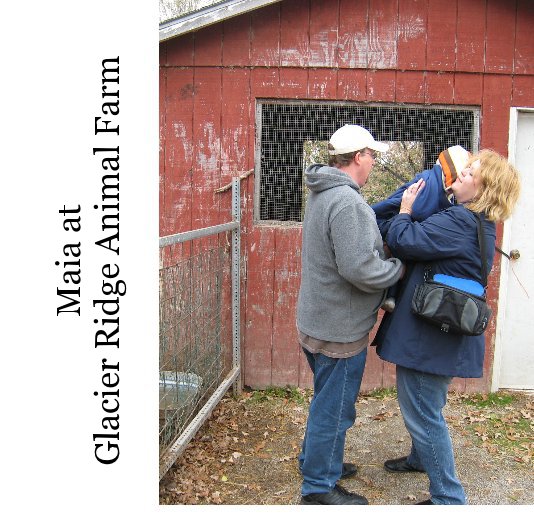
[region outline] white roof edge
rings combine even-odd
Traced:
[[[282,0],[227,0],[227,1],[219,3],[160,24],[159,29],[159,41],[161,42],[186,33],[194,31],[244,13],[255,10],[261,7],[281,1]]]

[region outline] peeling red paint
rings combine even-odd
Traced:
[[[164,235],[230,221],[230,192],[213,193],[241,173],[254,167],[255,137],[255,103],[257,98],[320,99],[355,101],[481,106],[480,144],[507,153],[509,111],[511,106],[534,106],[534,30],[534,8],[529,0],[466,2],[438,0],[286,0],[163,43],[160,48],[161,78],[160,154],[160,235]],[[253,223],[254,174],[241,181],[243,235],[242,323],[244,383],[254,387],[265,387],[273,384],[309,386],[311,375],[298,344],[294,317],[300,277],[300,226],[261,225]],[[395,367],[378,359],[371,347],[363,384],[363,390],[394,385]],[[488,391],[495,333],[494,324],[488,329],[484,379],[453,381],[454,389]],[[498,280],[489,280],[490,305],[497,307]],[[497,260],[494,277],[500,268]]]

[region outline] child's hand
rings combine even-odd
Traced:
[[[411,215],[412,209],[413,204],[419,193],[425,186],[425,182],[423,179],[419,179],[417,182],[411,185],[404,191],[401,202],[399,213],[406,213]]]

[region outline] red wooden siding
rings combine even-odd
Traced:
[[[395,98],[395,90],[396,70],[369,70],[367,74],[367,101],[378,102],[394,102]]]
[[[512,9],[515,2],[508,3],[501,0],[487,0],[486,31],[489,37],[486,38],[485,71],[488,73],[503,73],[508,74],[513,71],[514,63],[515,30],[516,24],[516,9]]]
[[[340,69],[347,68],[367,68],[368,62],[368,7],[367,2],[360,2],[355,6],[353,0],[339,0],[339,6],[338,51],[338,65]]]
[[[455,77],[451,74],[442,74],[435,72],[426,72],[425,103],[434,104],[454,104],[454,81]]]
[[[427,60],[425,69],[430,70],[443,72],[454,71],[456,62],[456,36],[457,14],[457,1],[429,0],[428,5],[427,37],[426,52]]]
[[[428,4],[427,0],[399,0],[398,7],[398,16],[397,65],[399,69],[409,70],[411,69],[424,70],[426,65],[427,26],[428,22]]]
[[[397,71],[395,79],[395,102],[402,103],[424,103],[426,78],[424,72],[416,71]]]
[[[251,12],[251,30],[250,35],[251,41],[251,60],[250,64],[253,66],[278,66],[280,62],[280,5],[270,5],[270,6]],[[265,20],[270,20],[266,24]]]
[[[514,57],[514,72],[517,74],[534,74],[534,62],[532,56],[534,45],[534,32],[532,29],[532,20],[534,17],[534,2],[531,0],[518,0],[517,16],[516,21]]]
[[[485,56],[484,52],[487,28],[486,23],[486,9],[485,2],[461,2],[459,9],[461,15],[457,17],[456,40],[456,71],[477,73],[484,69]]]
[[[534,3],[529,0],[286,0],[160,44],[160,142],[160,234],[164,235],[227,221],[230,217],[230,193],[213,192],[245,171],[254,168],[256,98],[279,98],[481,106],[480,134],[481,144],[507,154],[509,112],[510,106],[534,106]],[[300,224],[257,224],[253,222],[254,180],[253,174],[242,182],[243,261],[242,292],[243,383],[255,387],[292,384],[309,387],[310,376],[305,359],[299,349],[295,323],[295,307],[300,279]],[[371,347],[362,389],[394,385],[395,367],[378,359]],[[487,347],[484,378],[476,380],[454,380],[455,389],[487,391],[491,374],[495,328],[495,317],[486,337]],[[489,282],[490,304],[496,313],[500,262],[498,255]]]

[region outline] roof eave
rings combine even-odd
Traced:
[[[225,20],[257,9],[267,5],[279,2],[280,0],[228,0],[185,15],[175,19],[160,24],[159,29],[159,41],[162,42],[180,35],[182,35]]]

